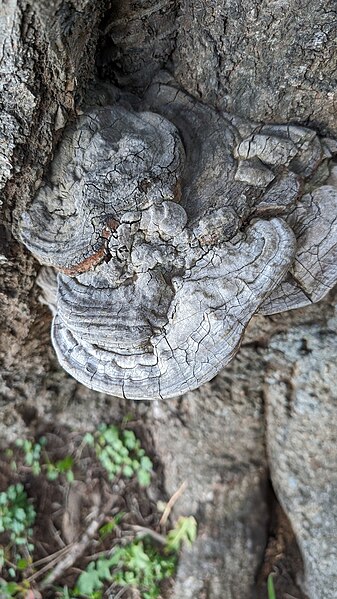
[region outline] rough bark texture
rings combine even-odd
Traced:
[[[3,224],[1,230],[1,435],[4,440],[22,434],[37,410],[43,418],[86,428],[108,417],[120,419],[125,411],[138,411],[153,437],[154,446],[163,463],[168,494],[187,478],[189,487],[176,506],[177,513],[196,513],[200,522],[198,542],[182,558],[174,591],[175,599],[232,599],[262,596],[265,580],[259,576],[270,547],[269,524],[273,520],[268,485],[269,470],[276,495],[290,521],[298,543],[297,560],[292,561],[291,579],[281,588],[294,596],[315,599],[336,599],[336,490],[336,319],[334,294],[315,306],[272,317],[257,316],[252,322],[238,357],[221,374],[195,392],[164,402],[132,404],[87,390],[64,373],[57,365],[49,339],[50,314],[38,301],[39,290],[35,283],[39,265],[18,241],[17,219],[31,202],[66,122],[74,117],[89,80],[98,75],[131,92],[142,93],[160,68],[167,67],[182,87],[204,103],[260,122],[295,122],[315,128],[320,134],[336,134],[336,58],[335,39],[336,8],[334,0],[307,2],[207,1],[203,0],[124,2],[33,2],[9,0],[2,4],[0,27],[1,176]],[[282,549],[286,555],[291,543],[285,541]],[[301,570],[298,550],[304,561]]]

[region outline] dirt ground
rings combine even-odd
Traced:
[[[161,467],[145,443],[140,422],[128,422],[127,427],[135,432],[138,439],[142,439],[142,447],[146,447],[146,455],[150,455],[154,466],[150,487],[142,488],[134,476],[129,479],[121,475],[110,481],[107,472],[97,458],[93,450],[84,442],[82,433],[44,423],[33,419],[31,425],[31,435],[29,439],[36,443],[43,439],[41,458],[42,468],[40,474],[33,474],[31,466],[27,465],[24,451],[15,444],[2,450],[0,469],[0,493],[10,486],[21,482],[37,514],[32,537],[28,540],[33,543],[32,564],[27,567],[22,574],[18,573],[16,580],[30,582],[30,591],[23,595],[27,599],[42,596],[47,599],[64,596],[57,590],[63,587],[73,588],[79,575],[91,561],[100,556],[109,555],[116,546],[124,546],[137,537],[137,526],[148,531],[154,543],[156,534],[163,537],[169,525],[160,526],[159,521],[162,515],[157,506],[164,505],[167,499],[163,490]],[[71,554],[75,542],[82,538],[87,531],[88,537],[82,554],[71,567],[65,567],[52,586],[45,589],[41,595],[39,589],[44,587],[43,581],[67,554]],[[56,480],[48,480],[44,465],[59,463],[72,457],[72,471],[74,480],[69,482],[65,473],[60,473]],[[9,572],[10,563],[5,563],[0,576],[6,582],[13,580]],[[4,533],[0,537],[0,547],[7,549],[10,545],[8,534]],[[161,597],[165,599],[169,596],[170,580],[162,585]],[[112,520],[116,521],[112,532],[103,535],[99,533]],[[121,589],[109,588],[107,584],[105,597],[115,597]],[[90,526],[96,519],[99,523],[95,535],[88,533]],[[135,591],[124,589],[123,598],[135,598]]]

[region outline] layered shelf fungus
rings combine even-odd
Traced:
[[[169,398],[193,389],[215,376],[235,355],[249,320],[256,312],[271,314],[319,301],[337,281],[337,178],[333,158],[337,145],[331,140],[319,138],[313,130],[295,125],[256,125],[208,108],[181,91],[164,75],[151,86],[145,99],[132,109],[124,100],[108,106],[89,107],[64,134],[46,180],[21,223],[21,239],[43,264],[57,269],[57,291],[53,298],[51,278],[46,281],[48,302],[53,305],[52,341],[61,365],[80,382],[97,391],[133,399]]]

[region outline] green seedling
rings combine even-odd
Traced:
[[[99,529],[99,535],[101,540],[104,540],[121,522],[125,514],[122,512],[118,514],[105,524]]]
[[[11,544],[15,546],[26,545],[31,551],[33,547],[28,542],[28,538],[32,533],[31,527],[35,521],[36,514],[33,506],[29,503],[27,495],[22,484],[18,484],[9,486],[6,491],[0,493],[0,534],[7,533],[9,536]]]
[[[96,455],[101,464],[107,472],[109,480],[112,480],[119,476],[130,478],[136,475],[139,483],[142,487],[146,487],[150,485],[153,465],[149,457],[145,455],[145,452],[133,431],[127,430],[120,431],[116,426],[103,424],[99,428],[95,434],[87,433],[84,437],[84,441],[89,445],[94,448]]]
[[[269,574],[267,581],[268,599],[276,599],[276,595],[274,585],[273,578],[273,574]]]
[[[45,448],[47,442],[45,437],[41,437],[37,443],[33,443],[31,440],[25,439],[18,439],[15,445],[23,450],[25,463],[31,470],[35,476],[39,475],[42,471],[46,472],[46,478],[50,481],[57,480],[60,475],[64,474],[69,483],[74,480],[74,476],[72,468],[74,461],[72,457],[68,456],[54,463],[49,460],[47,452]]]
[[[33,474],[37,476],[41,473],[41,455],[42,449],[46,443],[45,437],[41,437],[37,443],[35,443],[27,439],[18,439],[16,442],[16,446],[22,449],[24,456],[25,464],[30,467]]]
[[[29,501],[26,493],[22,484],[19,483],[15,485],[11,485],[4,491],[0,493],[0,534],[3,540],[3,544],[0,548],[0,573],[5,569],[5,575],[7,580],[0,579],[0,597],[16,597],[19,592],[23,589],[22,585],[10,579],[20,578],[20,574],[29,567],[32,561],[30,556],[34,549],[34,545],[30,542],[30,538],[33,532],[32,527],[36,518],[35,510]]]
[[[196,539],[197,527],[196,520],[192,517],[181,517],[173,529],[169,531],[166,537],[166,545],[164,551],[160,552],[154,545],[152,540],[148,537],[137,539],[123,547],[116,548],[110,558],[103,557],[89,563],[86,569],[78,578],[75,589],[70,592],[70,596],[85,597],[92,599],[101,599],[103,595],[103,588],[106,583],[113,584],[123,587],[132,587],[137,589],[141,599],[156,599],[160,593],[160,583],[174,574],[177,564],[179,551],[184,543],[189,545]]]
[[[195,541],[197,534],[197,523],[194,517],[190,516],[191,517],[180,517],[177,522],[173,529],[167,533],[167,537],[166,552],[178,552],[183,544],[191,545]]]
[[[73,458],[70,456],[66,456],[64,459],[60,460],[55,463],[47,462],[46,467],[46,476],[48,480],[52,481],[57,479],[60,474],[64,474],[68,482],[73,482],[74,478],[74,474],[72,469],[74,462]]]

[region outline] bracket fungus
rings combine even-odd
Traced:
[[[145,99],[135,110],[122,102],[88,108],[66,132],[58,148],[48,176],[28,211],[21,218],[21,239],[41,262],[57,270],[57,287],[52,328],[52,339],[60,364],[75,378],[89,387],[112,395],[135,399],[169,398],[193,389],[212,378],[236,353],[248,322],[255,313],[269,314],[319,301],[337,281],[337,188],[333,165],[334,141],[319,138],[313,130],[296,125],[256,125],[209,108],[175,87],[166,75],[150,87]]]

